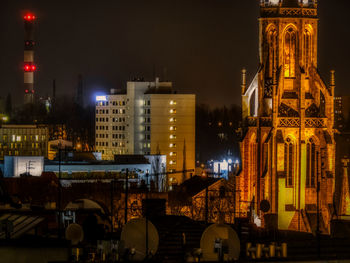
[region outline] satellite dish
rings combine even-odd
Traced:
[[[262,200],[260,203],[260,210],[265,213],[267,213],[270,209],[271,208],[270,203],[268,200]]]
[[[72,245],[76,245],[80,242],[83,241],[84,237],[84,233],[82,228],[79,224],[73,223],[66,228],[65,235],[66,239],[71,241]]]
[[[202,261],[208,261],[215,262],[219,260],[220,262],[220,253],[222,261],[235,261],[239,259],[240,251],[240,241],[238,236],[236,232],[229,226],[225,224],[214,224],[205,229],[202,235],[200,242],[200,246],[202,250]]]
[[[128,257],[130,261],[143,261],[146,257],[146,218],[141,218],[137,219],[133,219],[128,222],[123,228],[121,234],[121,241],[124,246],[124,249],[129,251],[127,252],[129,253]],[[158,232],[155,226],[148,220],[148,256],[154,255],[158,249],[159,241],[159,237]]]

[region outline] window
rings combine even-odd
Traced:
[[[268,75],[271,79],[273,76],[273,71],[275,67],[276,62],[277,62],[276,58],[277,40],[277,31],[275,27],[276,26],[271,26],[267,34],[268,46],[268,54],[269,58],[267,62],[268,64]]]
[[[304,44],[303,51],[304,63],[306,72],[308,75],[308,70],[312,63],[312,35],[310,31],[311,26],[309,24],[309,28],[306,28],[304,31],[303,40]]]
[[[176,114],[176,109],[170,109],[169,113],[170,111],[170,114]]]
[[[172,100],[168,103],[171,105],[176,105],[176,101]]]
[[[174,157],[178,156],[177,155],[177,153],[175,152],[171,152],[170,151],[169,156]]]
[[[289,27],[286,31],[284,37],[284,76],[287,78],[291,78],[295,77],[295,73],[296,55],[296,39],[297,41],[296,33],[292,27]]]
[[[21,136],[17,136],[16,139],[17,142],[21,142]]]
[[[316,185],[316,173],[318,172],[317,165],[317,155],[316,148],[315,144],[312,139],[310,139],[308,144],[307,145],[307,163],[306,182],[306,187],[310,188],[314,188]]]
[[[170,128],[170,131],[176,131],[177,127],[175,126],[170,126],[169,130]]]
[[[176,139],[176,135],[172,134],[168,137],[171,139]]]
[[[173,143],[169,144],[169,147],[172,148],[176,148],[176,143]]]
[[[168,120],[171,122],[176,122],[176,118],[173,117]]]
[[[293,144],[289,138],[287,138],[285,145],[284,161],[285,165],[286,179],[286,187],[290,187],[289,188],[293,187],[294,183],[294,149]]]
[[[16,136],[14,135],[12,135],[12,141],[14,142],[16,140]]]

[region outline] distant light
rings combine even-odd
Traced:
[[[36,19],[35,15],[31,14],[27,14],[24,16],[24,20],[28,21],[32,21]]]
[[[24,71],[27,72],[32,72],[36,71],[37,68],[36,65],[30,64],[25,64],[24,67]]]
[[[233,160],[232,162],[232,159],[228,159],[228,163],[231,164],[232,164]]]
[[[105,96],[96,96],[96,101],[107,101],[107,96],[103,95]]]

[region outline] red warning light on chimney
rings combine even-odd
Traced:
[[[36,19],[35,15],[31,14],[27,14],[24,16],[24,20],[28,21],[32,21]]]
[[[27,72],[32,72],[36,71],[37,68],[36,65],[26,64],[24,66],[24,71]]]

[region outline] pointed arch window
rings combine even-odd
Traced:
[[[306,181],[306,187],[311,188],[315,188],[316,183],[317,163],[317,159],[316,146],[313,140],[311,139],[310,139],[307,145],[307,162]]]
[[[308,70],[309,68],[312,64],[312,35],[309,29],[305,29],[304,31],[303,40],[304,44],[303,51],[304,62],[305,68],[306,73],[308,74]]]
[[[268,48],[268,59],[267,63],[268,67],[268,77],[271,78],[272,78],[273,74],[273,69],[275,68],[277,61],[277,31],[274,26],[273,28],[269,30],[267,34]]]
[[[287,78],[291,78],[295,77],[296,54],[296,41],[297,39],[295,30],[291,27],[289,27],[286,31],[284,37],[284,76]]]
[[[285,143],[285,151],[284,156],[285,160],[284,161],[285,165],[286,183],[286,187],[288,187],[290,188],[294,186],[294,157],[295,153],[294,152],[294,146],[292,142],[288,137]]]

